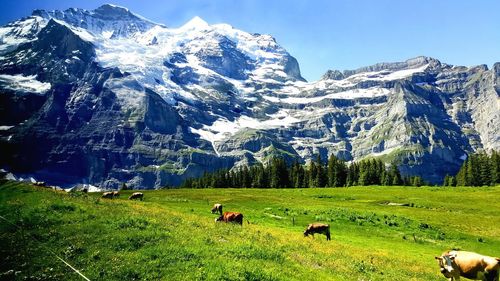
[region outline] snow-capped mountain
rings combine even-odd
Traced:
[[[65,185],[88,183],[107,188],[117,187],[124,182],[131,186],[149,188],[178,183],[183,179],[217,169],[264,161],[277,154],[292,159],[306,160],[319,153],[325,159],[331,152],[346,160],[357,160],[367,157],[379,157],[388,162],[396,162],[405,174],[419,174],[429,181],[439,182],[444,175],[456,171],[467,153],[480,149],[500,149],[499,66],[498,62],[490,71],[486,66],[464,67],[447,65],[431,58],[420,57],[399,63],[383,63],[351,71],[328,71],[319,81],[307,82],[301,77],[298,62],[269,35],[253,34],[238,30],[226,24],[210,25],[197,17],[177,29],[152,22],[121,7],[105,5],[94,10],[70,9],[63,11],[35,10],[32,15],[0,27],[0,145],[2,156],[0,166],[17,174],[28,174],[38,179]]]

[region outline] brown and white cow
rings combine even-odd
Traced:
[[[101,197],[104,198],[113,199],[114,196],[113,192],[104,192]]]
[[[221,216],[223,213],[223,208],[222,204],[216,203],[218,204],[214,204],[213,209],[212,207],[211,212],[212,214],[219,213]]]
[[[243,221],[243,214],[242,214],[238,212],[224,212],[219,218],[215,219],[216,222],[221,221],[228,223],[231,222],[238,223],[238,224],[242,225]]]
[[[304,232],[304,236],[306,237],[310,234],[314,236],[315,233],[318,233],[326,235],[327,241],[330,240],[331,240],[330,233],[330,227],[328,224],[318,223],[311,223],[313,224],[309,224],[307,228]]]
[[[129,198],[130,200],[135,199],[140,199],[142,202],[144,194],[141,192],[134,192]]]
[[[451,281],[458,280],[462,277],[474,280],[495,281],[499,281],[500,259],[498,258],[482,255],[472,252],[451,250],[443,253],[441,256],[437,256],[434,258],[438,261],[440,268],[440,272]]]

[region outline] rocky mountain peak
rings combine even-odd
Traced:
[[[355,70],[347,70],[342,74],[346,77],[356,74],[368,72],[391,71],[398,71],[408,69],[413,69],[425,66],[432,68],[439,67],[441,64],[439,60],[424,56],[420,56],[415,58],[409,59],[403,62],[379,63],[370,66],[359,68]]]
[[[386,74],[394,72],[416,69],[426,70],[428,71],[438,69],[442,66],[441,62],[438,60],[433,58],[422,56],[420,56],[415,58],[409,59],[403,62],[379,63],[370,66],[364,67],[359,68],[354,70],[345,70],[342,72],[338,70],[328,70],[321,78],[321,80],[342,80],[350,77],[355,75],[359,75],[365,73],[368,75],[377,75],[382,72]]]
[[[500,75],[500,62],[496,62],[493,66],[493,70],[494,70],[497,76]]]
[[[342,72],[338,70],[328,70],[321,78],[321,80],[340,80],[344,79],[344,76]]]
[[[197,16],[195,16],[189,21],[183,25],[180,29],[185,30],[194,30],[207,29],[210,25],[205,21],[201,18]]]
[[[129,37],[134,34],[144,32],[159,25],[133,13],[126,8],[110,4],[104,4],[96,9],[90,10],[70,8],[63,11],[57,10],[52,11],[38,10],[34,10],[32,15],[41,17],[47,20],[52,18],[63,21],[72,26],[85,29],[95,35],[104,36],[110,38],[118,38]]]
[[[84,40],[77,34],[74,33],[72,29],[58,21],[53,19],[50,19],[46,26],[42,29],[38,35],[38,40],[33,43],[32,49],[39,53],[46,53],[57,56],[64,59],[74,57],[87,61],[96,55],[92,43]]]
[[[132,17],[136,16],[127,9],[127,8],[119,6],[112,4],[103,4],[103,5],[93,10],[95,14],[100,14],[103,16],[113,16],[128,17]]]

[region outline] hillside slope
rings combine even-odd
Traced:
[[[144,201],[131,201],[126,198],[132,191],[124,192],[119,199],[110,200],[100,199],[100,194],[64,193],[14,182],[3,182],[0,186],[0,215],[19,226],[20,229],[6,223],[0,223],[0,275],[8,280],[18,271],[16,279],[45,280],[82,280],[79,276],[50,254],[49,250],[65,259],[92,280],[317,280],[444,280],[433,257],[450,248],[459,248],[489,255],[498,255],[500,248],[500,210],[496,200],[500,195],[500,187],[474,188],[452,188],[366,187],[326,189],[292,189],[288,190],[222,189],[145,191]],[[214,202],[222,203],[226,211],[241,211],[245,216],[244,226],[214,223],[215,216],[209,212]],[[331,226],[332,240],[327,242],[323,234],[305,238],[302,233],[307,224],[316,221],[326,222]],[[487,224],[478,223],[478,217]]]

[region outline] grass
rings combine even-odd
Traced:
[[[0,185],[0,214],[19,226],[22,230],[3,222],[0,225],[0,274],[13,270],[16,280],[83,280],[52,255],[49,250],[61,256],[92,280],[444,280],[433,257],[450,248],[459,248],[495,256],[500,255],[500,187],[464,188],[363,187],[328,189],[222,189],[145,191],[145,201],[129,201],[126,196],[133,191],[122,192],[121,198],[114,200],[99,199],[100,194],[65,193],[15,182],[5,182]],[[243,226],[215,222],[209,208],[216,202],[222,203],[227,211],[241,211],[246,218]],[[307,224],[316,220],[331,224],[332,242],[321,235],[304,238],[302,233]],[[394,206],[387,203],[402,203],[408,206]],[[15,279],[10,275],[3,275],[8,280]]]

